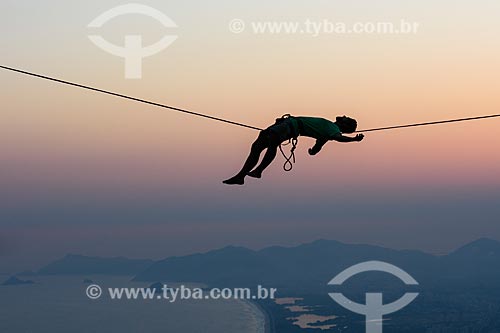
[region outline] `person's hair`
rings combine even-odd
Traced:
[[[354,119],[347,117],[341,117],[337,118],[337,121],[340,126],[341,131],[344,133],[353,133],[356,131],[357,127],[357,121]]]

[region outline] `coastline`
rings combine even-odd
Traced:
[[[237,300],[246,306],[245,307],[252,309],[252,312],[261,316],[260,324],[257,332],[262,333],[276,333],[273,323],[272,317],[270,313],[261,305],[258,302],[249,300],[239,299],[241,300]]]
[[[258,302],[254,301],[246,301],[250,303],[260,311],[264,317],[265,325],[265,333],[276,333],[276,330],[273,317],[269,310],[266,309],[263,305]]]

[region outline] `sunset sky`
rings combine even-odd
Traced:
[[[207,250],[231,244],[259,248],[271,245],[292,245],[321,238],[443,253],[482,236],[500,239],[500,119],[369,133],[361,144],[329,143],[317,157],[306,155],[314,141],[301,137],[294,171],[284,173],[280,156],[260,181],[250,179],[245,187],[226,187],[220,183],[239,169],[258,132],[7,72],[1,70],[0,153],[0,273],[35,268],[68,252],[90,255],[161,258]],[[227,1],[139,1],[168,15],[179,27],[168,29],[148,17],[129,15],[112,20],[97,31],[86,26],[101,13],[126,1],[25,1],[3,0],[0,5],[1,64],[69,80],[265,128],[284,113],[332,118],[344,114],[356,118],[361,128],[500,113],[500,28],[498,0],[381,1]],[[407,20],[421,24],[417,34],[404,35],[254,34],[248,29],[239,35],[229,31],[229,22],[236,18],[248,22],[323,20],[342,22]],[[169,33],[179,38],[164,51],[144,60],[142,80],[125,80],[123,60],[98,49],[87,37],[94,32],[120,46],[125,34],[141,34],[147,46]]]

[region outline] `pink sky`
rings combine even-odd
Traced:
[[[406,3],[386,0],[374,4],[361,1],[339,2],[314,0],[305,5],[297,0],[285,5],[261,3],[244,8],[236,2],[184,3],[166,4],[162,1],[150,1],[150,5],[168,13],[177,23],[179,39],[163,53],[145,60],[143,80],[124,80],[122,61],[96,48],[87,38],[86,26],[96,15],[116,4],[93,0],[78,4],[61,1],[26,6],[18,1],[6,1],[1,4],[10,15],[0,22],[2,30],[16,33],[0,37],[4,64],[265,128],[284,113],[332,118],[338,115],[351,115],[364,128],[499,113],[500,59],[498,1],[460,2],[454,1]],[[239,169],[257,132],[59,85],[1,71],[0,152],[1,156],[0,193],[7,212],[3,219],[7,225],[31,226],[32,220],[24,214],[37,212],[41,221],[65,225],[62,218],[52,210],[72,211],[71,201],[87,203],[94,219],[106,220],[108,215],[98,215],[100,204],[118,221],[122,210],[137,199],[138,205],[164,200],[176,207],[195,201],[194,211],[210,206],[221,207],[226,200],[234,206],[255,201],[255,208],[247,207],[257,225],[271,216],[257,214],[269,203],[300,202],[305,206],[335,193],[332,202],[347,194],[346,205],[355,203],[362,194],[359,210],[368,209],[371,198],[401,198],[403,194],[411,194],[430,205],[422,195],[435,192],[444,205],[458,194],[470,193],[479,212],[486,196],[497,195],[500,188],[499,119],[366,134],[366,140],[359,144],[330,144],[314,159],[305,153],[314,142],[306,138],[300,139],[297,164],[291,174],[282,173],[280,156],[261,182],[253,181],[244,189],[226,188],[219,183]],[[421,28],[417,35],[295,36],[231,34],[226,26],[233,17],[248,20],[273,19],[390,20],[406,19],[420,22]],[[282,237],[271,227],[268,242],[290,243],[309,230],[308,239],[325,234],[334,239],[337,233],[322,226],[324,215],[319,215],[297,227],[297,233]],[[102,30],[106,37],[119,43],[127,26],[124,18]],[[138,19],[133,28],[144,27],[149,42],[160,36],[158,25]],[[257,236],[245,240],[238,233],[246,228],[228,228],[227,243],[234,239],[246,244],[262,244]],[[497,216],[490,211],[478,221],[485,226],[476,230],[479,236],[491,233],[489,221]],[[346,240],[356,240],[354,229],[346,230],[338,236]],[[469,229],[449,242],[449,247],[462,241]],[[222,238],[213,237],[204,246],[224,243]],[[373,243],[405,243],[374,237]],[[135,222],[144,226],[149,222],[146,214]],[[208,219],[218,219],[218,210],[211,210]],[[70,217],[79,216],[82,205]],[[333,203],[324,200],[324,210]],[[368,233],[358,239],[369,241]],[[418,204],[412,196],[405,200]],[[431,229],[421,230],[423,236]]]

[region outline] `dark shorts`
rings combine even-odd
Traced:
[[[261,132],[265,134],[269,135],[271,140],[275,141],[279,144],[290,139],[294,137],[293,132],[293,127],[290,119],[284,119],[272,125],[266,129]]]

